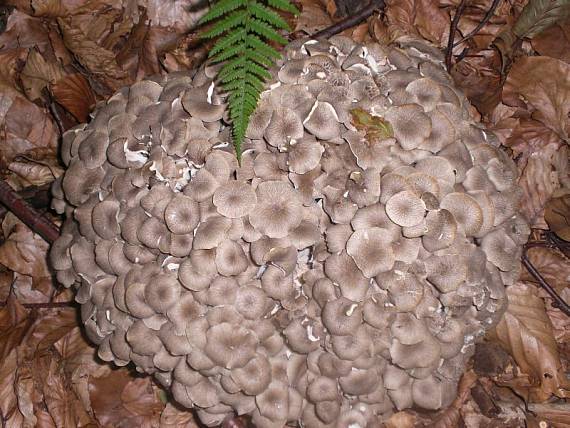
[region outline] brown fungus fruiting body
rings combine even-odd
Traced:
[[[54,190],[55,204],[68,214],[62,236],[53,247],[50,259],[60,281],[76,287],[87,335],[99,346],[99,356],[120,366],[133,362],[139,372],[152,374],[182,406],[194,407],[206,426],[219,425],[230,413],[249,414],[257,427],[375,428],[395,411],[414,406],[437,410],[452,402],[461,370],[473,351],[475,341],[499,319],[505,307],[504,284],[516,276],[517,260],[528,232],[516,209],[520,192],[516,185],[516,169],[500,151],[484,142],[492,140],[470,116],[468,101],[452,85],[439,59],[419,42],[402,41],[398,46],[361,45],[338,35],[329,40],[292,42],[263,95],[246,134],[241,165],[237,161],[230,142],[223,95],[218,90],[211,68],[203,67],[192,77],[175,74],[144,81],[122,90],[97,109],[92,122],[65,133],[62,157],[69,168]],[[350,122],[356,116],[367,118],[368,124]]]

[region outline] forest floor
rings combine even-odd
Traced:
[[[521,209],[532,227],[531,244],[527,246],[526,260],[540,272],[542,280],[525,269],[518,283],[508,289],[510,307],[499,325],[478,348],[474,360],[461,381],[459,395],[450,408],[437,413],[399,412],[386,423],[388,428],[424,427],[570,427],[570,380],[570,316],[553,305],[553,296],[570,302],[570,186],[568,146],[570,136],[570,2],[523,0],[387,0],[385,9],[343,33],[359,41],[389,42],[402,37],[423,38],[448,53],[448,65],[457,85],[465,91],[481,121],[491,129],[518,165],[524,197]],[[188,70],[204,61],[208,47],[201,44],[192,28],[204,9],[187,0],[8,0],[0,3],[0,169],[4,180],[58,224],[61,220],[49,210],[49,185],[63,170],[57,156],[58,141],[65,130],[87,120],[92,109],[116,90],[151,74]],[[55,284],[46,261],[47,244],[4,208],[0,209],[0,427],[196,427],[192,414],[169,404],[167,394],[147,377],[134,376],[127,368],[113,368],[97,359],[94,349],[82,335],[72,293]],[[303,37],[339,22],[333,0],[298,0],[302,13],[298,18],[288,17],[294,28],[293,38]],[[448,48],[452,26],[454,30],[451,53]],[[524,7],[537,9],[520,17]]]

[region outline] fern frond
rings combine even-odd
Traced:
[[[199,24],[201,25],[211,21],[233,10],[243,6],[243,0],[221,0],[216,2],[204,16],[199,20]]]
[[[286,0],[268,0],[268,4],[272,7],[283,11],[291,13],[297,16],[300,12],[297,8]]]
[[[282,29],[289,30],[289,26],[286,21],[273,11],[265,6],[261,4],[256,2],[252,2],[249,7],[255,17],[272,25],[275,27]]]
[[[288,30],[289,26],[276,10],[297,14],[298,10],[287,0],[218,0],[200,21],[201,24],[216,20],[207,31],[202,32],[202,38],[218,38],[209,54],[212,62],[223,62],[217,78],[226,94],[229,111],[229,117],[232,123],[232,138],[239,161],[241,155],[241,147],[251,116],[255,110],[266,80],[271,78],[268,68],[272,66],[275,60],[281,57],[280,53],[267,42],[271,41],[284,45],[288,42],[278,31]]]

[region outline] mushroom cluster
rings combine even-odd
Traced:
[[[133,362],[139,372],[152,374],[183,407],[194,408],[207,427],[219,424],[229,413],[250,414],[257,428],[292,426],[350,428],[376,427],[393,412],[413,406],[438,410],[453,401],[458,381],[479,337],[499,319],[505,307],[505,287],[518,276],[520,252],[530,230],[517,212],[519,194],[515,164],[498,148],[494,136],[473,120],[468,100],[454,88],[436,49],[414,40],[401,40],[398,46],[361,45],[338,35],[328,40],[294,41],[277,67],[250,123],[240,164],[232,148],[224,100],[215,83],[216,67],[205,65],[193,75],[173,74],[142,81],[120,91],[96,109],[91,122],[65,133],[61,154],[68,171],[53,184],[54,209],[66,214],[61,236],[49,254],[60,283],[75,287],[87,336],[98,345],[99,357],[120,366]],[[353,121],[355,108],[387,130],[384,136]]]

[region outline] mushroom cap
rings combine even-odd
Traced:
[[[391,236],[387,230],[379,228],[371,228],[367,229],[360,229],[354,232],[349,239],[346,245],[346,252],[350,255],[365,277],[371,278],[379,273],[390,270],[393,266],[395,259],[394,252],[391,245]]]
[[[424,140],[430,136],[432,124],[430,118],[426,115],[421,107],[415,104],[407,104],[393,107],[386,113],[385,117],[392,127],[396,139],[403,149],[408,150],[414,149],[421,145]]]
[[[253,211],[257,203],[257,197],[254,189],[246,183],[232,181],[227,183],[223,186],[217,189],[213,197],[213,202],[218,212],[225,217],[232,218],[239,218],[247,215]]]
[[[164,216],[166,225],[170,231],[176,234],[187,234],[192,232],[197,226],[199,222],[199,208],[197,203],[190,198],[183,195],[177,195],[169,201],[164,212]]]
[[[256,191],[258,203],[255,210],[249,214],[249,220],[252,226],[257,230],[271,238],[282,238],[286,236],[289,231],[299,226],[302,220],[302,205],[298,197],[290,185],[281,181],[267,181],[259,184]]]
[[[426,207],[424,201],[411,191],[402,191],[391,197],[386,203],[386,213],[393,222],[403,227],[411,227],[420,224],[424,218],[426,211]]]

